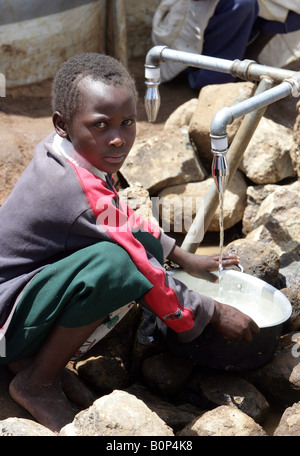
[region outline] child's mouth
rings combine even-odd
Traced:
[[[123,161],[125,157],[125,155],[120,155],[118,156],[106,156],[105,159],[106,162],[113,164],[119,163]]]

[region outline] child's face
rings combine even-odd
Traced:
[[[75,150],[97,168],[105,172],[114,173],[120,169],[126,158],[134,142],[136,134],[136,104],[134,95],[130,90],[120,87],[115,87],[111,85],[107,85],[99,81],[94,81],[89,78],[86,78],[80,82],[80,97],[81,103],[74,113],[70,122],[65,122],[61,117],[60,127],[55,129],[60,136],[69,138],[73,145]],[[58,124],[57,119],[53,124]]]

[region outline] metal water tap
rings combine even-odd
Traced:
[[[145,108],[149,123],[150,122],[155,122],[160,106],[160,96],[158,87],[160,83],[160,67],[153,65],[145,65],[145,83],[147,87],[145,97]]]
[[[213,154],[212,169],[212,175],[217,188],[220,194],[224,194],[226,189],[229,175],[229,169],[227,161],[226,155],[228,151],[228,139],[227,134],[222,136],[216,136],[210,135],[211,139],[211,150]]]

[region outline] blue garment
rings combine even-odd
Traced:
[[[258,16],[258,5],[257,0],[220,0],[216,8],[214,15],[210,20],[204,34],[204,43],[202,53],[204,55],[216,57],[230,60],[241,59],[243,58],[247,45],[252,36],[252,32],[253,26]],[[200,89],[207,85],[231,82],[235,80],[231,75],[227,74],[203,69],[190,68],[187,70],[189,83],[192,89]]]
[[[258,17],[254,25],[255,30],[262,33],[267,34],[284,34],[292,32],[300,29],[300,15],[290,10],[284,23],[277,21],[271,21]]]
[[[202,53],[204,55],[231,60],[239,59],[243,59],[248,44],[258,33],[267,34],[286,34],[300,29],[300,15],[292,11],[290,11],[285,22],[271,21],[258,17],[259,8],[257,0],[220,0],[215,10],[214,16],[210,20],[204,34],[204,43]],[[198,90],[207,85],[227,83],[236,80],[230,74],[195,68],[187,68],[188,81],[191,87]]]

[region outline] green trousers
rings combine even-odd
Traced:
[[[76,252],[65,258],[46,267],[35,276],[25,291],[17,306],[13,317],[6,334],[6,357],[0,357],[0,365],[9,363],[35,353],[41,346],[54,325],[58,324],[64,327],[73,328],[91,324],[132,301],[137,301],[145,295],[152,287],[151,283],[139,272],[129,255],[122,247],[110,242],[100,242]],[[146,249],[152,251],[159,260],[163,261],[161,245],[151,234],[141,232],[134,235],[144,244]]]

